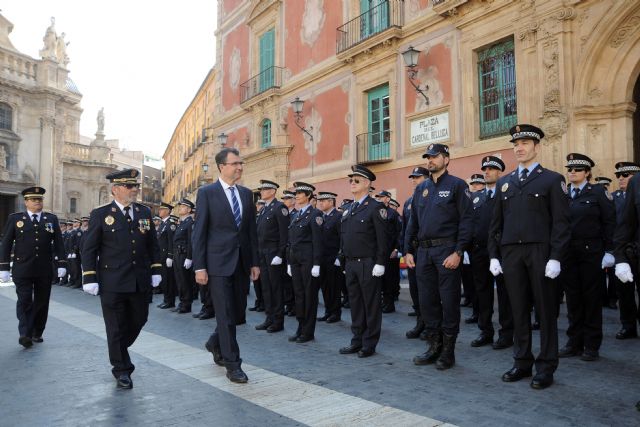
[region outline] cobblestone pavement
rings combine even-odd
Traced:
[[[554,386],[544,391],[531,390],[527,380],[505,385],[499,376],[512,366],[511,349],[496,351],[489,347],[471,348],[468,343],[479,334],[476,326],[462,324],[456,351],[456,367],[443,373],[430,366],[413,366],[411,357],[425,350],[424,342],[404,338],[404,332],[413,326],[414,318],[408,316],[408,290],[403,289],[396,313],[384,314],[382,336],[375,356],[365,359],[337,354],[340,347],[350,343],[349,310],[343,312],[343,321],[335,324],[318,322],[315,341],[303,344],[288,343],[287,336],[295,331],[295,318],[286,318],[284,332],[271,335],[253,328],[264,319],[263,313],[248,312],[248,324],[237,328],[244,367],[251,381],[246,385],[230,384],[224,376],[224,369],[214,367],[203,345],[215,325],[215,319],[202,321],[156,308],[162,296],[156,296],[144,332],[132,348],[134,390],[117,390],[110,372],[99,300],[80,291],[55,286],[53,290],[49,319],[43,343],[24,350],[18,343],[14,288],[0,287],[0,391],[2,395],[0,425],[190,425],[242,426],[265,425],[440,425],[447,423],[464,426],[521,425],[565,426],[570,425],[640,426],[640,413],[633,407],[640,398],[640,340],[619,341],[612,338],[619,328],[618,311],[604,309],[605,335],[600,361],[591,363],[573,359],[561,359]],[[565,343],[566,313],[563,306],[560,322],[560,345]],[[463,308],[462,318],[469,316],[471,309]],[[538,337],[534,334],[534,351]]]

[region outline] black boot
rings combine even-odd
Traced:
[[[429,333],[427,336],[427,345],[429,346],[427,352],[420,355],[415,356],[413,359],[414,364],[419,365],[426,365],[434,363],[439,357],[442,351],[443,347],[443,339],[441,333],[435,332],[437,333]]]
[[[420,316],[416,316],[416,323],[415,327],[405,333],[407,339],[414,339],[419,338],[419,337],[425,326]]]
[[[455,365],[455,356],[454,352],[456,339],[456,335],[451,335],[443,334],[443,342],[442,351],[436,363],[436,368],[439,370],[445,370],[450,368]]]

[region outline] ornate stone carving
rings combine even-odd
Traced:
[[[623,44],[629,37],[632,34],[640,28],[640,15],[635,15],[630,17],[622,23],[619,28],[618,27],[611,37],[609,43],[612,48],[617,48]]]
[[[42,59],[46,59],[57,60],[56,54],[57,40],[57,35],[55,31],[55,18],[51,16],[51,25],[47,29],[43,38],[43,48],[39,52]]]
[[[590,101],[595,101],[599,100],[602,96],[603,93],[602,92],[598,87],[595,87],[588,92],[588,97]]]
[[[545,111],[554,111],[560,108],[559,68],[558,41],[554,39],[543,44],[543,60],[545,83],[544,107]]]
[[[230,85],[233,90],[237,90],[240,83],[241,56],[240,50],[235,46],[230,57],[229,75],[229,79]]]
[[[312,126],[311,132],[313,136],[313,141],[304,133],[305,149],[311,156],[315,156],[317,153],[317,147],[321,142],[322,138],[322,134],[321,129],[323,121],[322,117],[318,111],[312,107],[311,114],[305,117],[305,128],[310,130]]]
[[[536,45],[537,39],[536,34],[539,28],[539,23],[536,21],[531,21],[524,25],[518,33],[518,39],[524,44],[524,48],[528,48]]]
[[[302,26],[300,32],[301,41],[312,47],[313,47],[320,35],[326,19],[326,14],[324,11],[324,0],[305,0],[305,7],[302,19]]]
[[[568,127],[568,117],[563,111],[548,111],[544,113],[540,123],[545,133],[545,137],[541,141],[546,145],[548,145],[559,141],[566,132]]]

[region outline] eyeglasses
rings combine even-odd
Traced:
[[[243,166],[244,164],[244,162],[242,161],[236,161],[238,162],[226,163],[222,163],[222,165],[229,165],[235,167]]]
[[[632,175],[631,173],[627,172],[624,172],[620,173],[615,173],[616,177],[619,178],[622,176],[622,177],[626,178]]]
[[[118,185],[124,187],[128,189],[139,188],[140,184],[120,184]]]
[[[358,184],[361,182],[360,179],[356,178],[349,178],[349,183],[353,183]]]
[[[571,172],[583,172],[587,169],[584,168],[578,167],[570,167],[566,169],[568,170],[566,171]]]

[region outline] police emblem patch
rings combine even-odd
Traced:
[[[21,228],[24,226],[24,222],[20,220],[20,222],[19,220],[16,224],[16,227]]]
[[[283,207],[281,210],[282,215],[284,216],[288,216],[289,214],[289,213],[288,209]]]
[[[379,209],[379,213],[382,219],[387,219],[387,210],[385,209]]]
[[[79,237],[83,236],[82,235],[82,233],[78,232],[77,235]]]
[[[323,223],[323,218],[321,216],[317,216],[319,217],[316,217],[316,222],[320,227]]]
[[[422,195],[423,197],[427,197],[429,193],[428,189],[424,189],[422,193]]]
[[[110,215],[106,217],[104,221],[106,224],[110,226],[114,224],[115,220],[113,216]]]
[[[562,180],[561,185],[562,191],[566,194],[568,193],[567,186],[565,182],[563,181]]]
[[[508,183],[504,183],[501,188],[501,192],[505,192],[507,191],[509,186]]]
[[[475,197],[473,200],[474,205],[475,204],[478,203],[480,199],[479,197]]]

